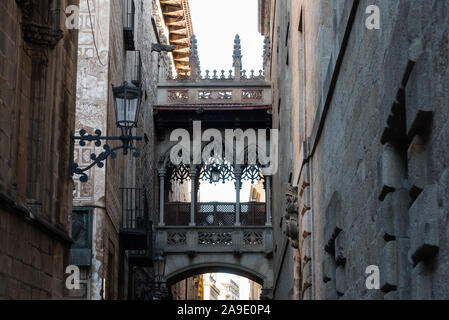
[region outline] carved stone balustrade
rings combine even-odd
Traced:
[[[246,253],[263,253],[270,254],[272,246],[272,238],[271,227],[254,227],[250,226],[242,227],[197,227],[169,227],[165,226],[157,228],[157,248],[158,252],[169,253],[208,253],[212,252],[235,253],[241,254]]]

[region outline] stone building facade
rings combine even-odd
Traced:
[[[169,29],[163,9],[164,1],[149,0],[139,1],[80,0],[80,34],[79,38],[76,131],[84,129],[92,135],[96,129],[109,136],[121,136],[115,122],[114,101],[111,86],[119,86],[125,81],[141,87],[141,102],[137,128],[134,133],[144,139],[135,143],[141,154],[137,159],[130,154],[126,156],[117,153],[117,159],[108,159],[104,168],[94,167],[88,171],[89,182],[83,183],[75,176],[74,217],[84,221],[89,234],[84,249],[72,248],[72,262],[81,267],[83,279],[82,289],[70,293],[70,297],[88,299],[152,299],[153,281],[151,244],[145,251],[128,250],[122,242],[121,230],[126,228],[133,210],[137,207],[146,211],[151,237],[151,225],[157,215],[156,209],[158,196],[156,192],[157,180],[155,168],[153,110],[158,80],[174,75],[177,65],[172,53],[161,49],[161,45],[170,45]],[[85,167],[91,163],[90,154],[100,154],[104,148],[91,142],[84,146],[76,145],[74,158],[76,162]],[[172,188],[173,196],[181,198],[187,190]],[[146,260],[145,264],[133,265],[130,256]],[[128,29],[132,29],[131,38],[127,37]],[[111,148],[120,143],[111,142]]]
[[[75,123],[77,30],[68,30],[65,25],[66,17],[65,8],[70,5],[78,5],[78,0],[46,1],[19,1],[7,0],[0,3],[0,75],[2,83],[0,94],[0,299],[58,299],[64,296],[65,271],[71,240],[71,217],[73,184],[69,174],[70,154],[70,131]]]
[[[448,57],[449,5],[447,1],[329,0],[266,1],[260,0],[260,30],[266,37],[271,49],[267,55],[273,91],[273,128],[279,128],[280,154],[284,155],[277,175],[273,179],[273,204],[273,220],[275,267],[274,299],[445,299],[449,297],[445,276],[449,267],[448,228],[448,133],[449,75]],[[380,277],[378,290],[366,282],[369,275],[376,275],[377,269]]]
[[[199,291],[199,287],[202,281],[202,275],[198,275],[183,280],[171,286],[171,298],[174,300],[199,300],[201,297],[201,292]]]

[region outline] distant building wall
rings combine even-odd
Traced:
[[[0,94],[0,299],[62,299],[65,281],[65,267],[68,262],[68,254],[71,243],[71,207],[73,184],[69,176],[70,144],[70,130],[74,128],[75,112],[77,30],[66,30],[65,25],[65,8],[69,5],[77,5],[79,1],[17,1],[9,0],[0,2],[0,64],[2,88]]]
[[[449,296],[443,275],[447,272],[447,234],[445,213],[449,207],[447,196],[448,157],[446,136],[449,129],[447,107],[449,99],[445,85],[448,81],[447,34],[449,26],[447,1],[385,1],[301,0],[297,1],[271,1],[270,35],[271,43],[271,78],[273,86],[273,126],[280,129],[280,153],[285,161],[281,161],[278,175],[273,180],[273,203],[280,204],[272,210],[275,245],[275,275],[274,296],[278,299],[443,299]],[[285,225],[286,187],[297,187],[297,225],[291,228]],[[381,290],[367,290],[365,269],[371,265],[379,266]],[[370,30],[365,26],[367,6],[376,4],[380,11],[380,30]]]

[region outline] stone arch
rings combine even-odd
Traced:
[[[272,260],[266,256],[265,252],[246,253],[239,256],[229,252],[215,253],[203,253],[190,256],[186,254],[174,254],[172,253],[166,254],[166,265],[165,274],[168,284],[170,285],[189,277],[200,274],[215,272],[231,273],[243,276],[260,284],[268,288],[272,287],[273,279]]]
[[[167,283],[169,286],[174,284],[187,278],[197,275],[209,273],[228,273],[237,275],[242,276],[251,280],[263,286],[264,284],[264,276],[254,271],[241,266],[230,264],[222,263],[218,264],[212,263],[205,263],[203,264],[194,265],[178,270],[167,277]]]

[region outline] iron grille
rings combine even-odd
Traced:
[[[135,22],[135,7],[134,0],[124,0],[124,10],[123,15],[124,31],[125,49],[128,50],[135,50],[134,38]]]
[[[125,229],[143,230],[147,230],[148,218],[148,210],[146,198],[146,190],[141,188],[121,188],[122,194],[122,204],[123,216],[122,228]]]
[[[196,213],[196,224],[199,226],[231,226],[235,224],[235,210],[236,206],[235,203],[198,203]]]
[[[174,202],[170,203],[165,203],[165,215],[164,220],[166,225],[171,226],[185,226],[189,225],[190,219],[190,203],[182,202]]]
[[[266,224],[266,203],[249,202],[251,203],[242,203],[240,206],[240,219],[242,225],[251,226],[262,226]]]

